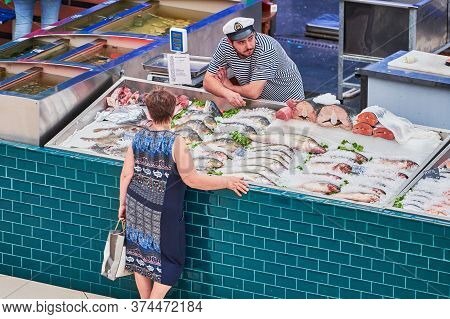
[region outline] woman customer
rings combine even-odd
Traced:
[[[13,36],[13,40],[21,37],[31,32],[33,20],[33,13],[35,4],[35,0],[14,0],[14,6],[16,17],[15,26],[15,30]],[[40,0],[41,14],[41,28],[44,28],[58,21],[59,13],[61,5],[61,0]]]
[[[154,124],[137,133],[126,155],[120,181],[120,205],[118,215],[119,219],[126,219],[126,268],[134,273],[137,286],[141,298],[161,299],[177,281],[181,275],[185,259],[185,229],[183,213],[183,204],[186,186],[204,190],[231,189],[239,196],[248,192],[248,185],[240,178],[234,177],[212,176],[198,173],[195,168],[189,151],[183,138],[170,131],[170,125],[176,104],[176,97],[166,90],[155,90],[146,97],[146,105]]]

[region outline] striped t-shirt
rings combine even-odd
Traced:
[[[252,56],[242,59],[237,55],[235,50],[225,36],[220,42],[215,52],[209,65],[208,70],[211,74],[216,74],[220,67],[231,68],[240,86],[248,84],[253,81],[268,80],[259,98],[263,99],[284,102],[290,99],[304,99],[304,92],[302,80],[300,73],[296,65],[288,56],[280,44],[273,38],[264,34],[256,33],[256,46]]]

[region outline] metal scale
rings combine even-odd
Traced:
[[[166,83],[170,83],[169,74],[169,59],[167,53],[163,53],[143,63],[144,70],[148,71],[147,80],[152,81]],[[204,77],[211,59],[210,57],[196,56],[190,56],[190,75],[191,73],[192,84],[184,84],[187,86],[199,88],[203,86]],[[175,28],[170,28],[170,50],[177,54],[186,53],[188,50],[188,45],[187,32],[185,29]]]

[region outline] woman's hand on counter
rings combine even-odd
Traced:
[[[237,195],[241,197],[243,193],[244,194],[247,194],[248,190],[249,190],[248,185],[244,180],[243,178],[230,176],[231,177],[225,177],[227,180],[227,189],[234,191]]]

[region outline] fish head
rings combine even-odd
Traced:
[[[344,163],[340,163],[336,165],[335,164],[334,169],[335,169],[340,171],[344,173],[348,173],[352,172],[352,167],[349,165]]]

